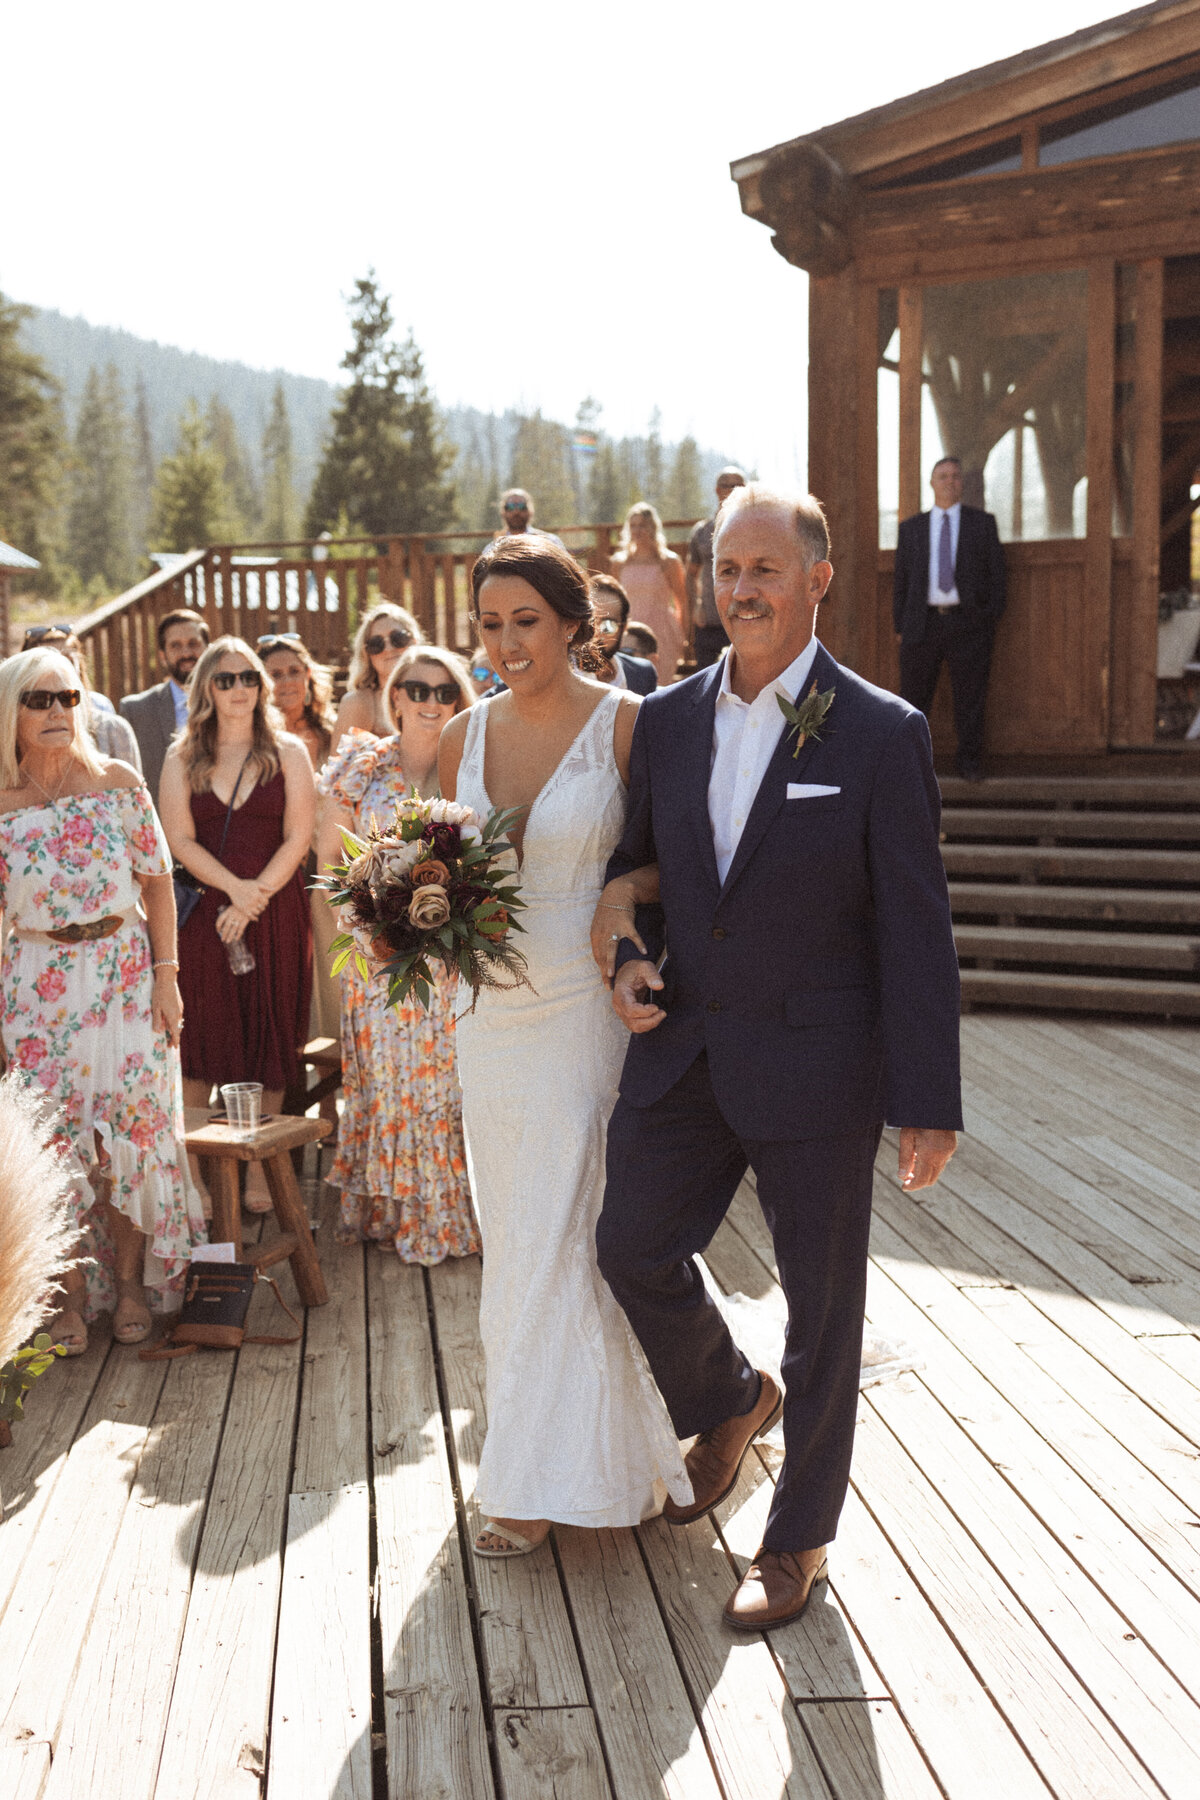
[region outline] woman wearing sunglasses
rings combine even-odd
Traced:
[[[243,640],[226,635],[205,648],[188,681],[188,724],[166,754],[159,792],[160,810],[172,853],[205,890],[179,934],[180,982],[187,1024],[182,1044],[185,1101],[192,1106],[208,1106],[214,1085],[246,1081],[262,1083],[262,1114],[278,1113],[284,1088],[298,1076],[298,1049],[305,1040],[309,1016],[313,939],[302,867],[310,845],[316,813],[312,766],[303,743],[284,731],[261,659]],[[270,1199],[261,1164],[250,1164],[244,1203],[252,1213],[269,1211]],[[249,950],[254,966],[235,974],[229,951],[240,942]]]
[[[0,665],[0,902],[9,931],[3,955],[1,1030],[5,1060],[46,1092],[72,1184],[79,1262],[64,1279],[65,1296],[51,1333],[69,1355],[81,1355],[87,1344],[87,1319],[111,1309],[116,1341],[138,1344],[150,1330],[147,1289],[158,1307],[176,1306],[194,1243],[205,1236],[199,1198],[185,1178],[179,1042],[183,1014],[177,979],[176,927],[168,848],[142,779],[130,766],[100,754],[83,726],[82,690],[71,662],[55,650],[31,648]]]
[[[456,983],[439,981],[428,1015],[418,1007],[388,1008],[385,982],[361,979],[352,962],[342,973],[343,1108],[337,1154],[328,1178],[341,1192],[340,1240],[369,1239],[406,1260],[427,1265],[480,1250],[465,1165],[454,1035]],[[383,692],[395,733],[379,740],[354,731],[332,755],[317,784],[327,799],[320,832],[320,865],[341,861],[340,827],[362,832],[373,814],[382,823],[391,817],[396,802],[418,790],[425,797],[437,794],[437,744],[446,721],[476,701],[464,662],[437,646],[413,646],[402,655]]]
[[[395,725],[387,716],[382,701],[383,688],[406,649],[424,643],[424,634],[412,615],[394,603],[382,601],[368,613],[357,631],[352,648],[346,692],[339,708],[334,728],[332,749],[336,749],[345,732],[354,729],[379,737],[390,734]]]

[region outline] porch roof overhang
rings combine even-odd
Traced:
[[[0,540],[0,570],[13,571],[29,571],[38,569],[40,565],[37,560],[5,543]]]

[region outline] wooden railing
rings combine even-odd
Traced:
[[[192,552],[87,616],[75,627],[89,655],[94,686],[115,700],[163,679],[157,653],[157,622],[168,613],[185,607],[205,617],[212,637],[228,633],[251,641],[273,631],[297,632],[318,661],[343,669],[348,662],[350,644],[364,612],[381,600],[391,600],[411,610],[430,639],[469,656],[475,641],[468,607],[470,570],[492,533],[462,533],[432,535],[214,546]],[[616,525],[563,527],[558,533],[572,554],[592,571],[606,571],[621,528]],[[671,547],[684,557],[693,520],[667,522],[666,534]]]

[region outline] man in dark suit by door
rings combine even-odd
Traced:
[[[956,772],[968,781],[981,780],[985,703],[995,627],[1004,609],[1006,594],[1005,563],[993,515],[962,503],[963,471],[958,457],[944,457],[935,464],[930,477],[935,503],[932,509],[905,520],[900,527],[895,563],[893,606],[895,628],[900,638],[900,690],[903,698],[928,715],[944,660],[949,668],[957,742]]]

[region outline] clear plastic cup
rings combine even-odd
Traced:
[[[252,1138],[261,1123],[263,1085],[259,1083],[234,1083],[222,1085],[220,1090],[225,1106],[229,1126],[240,1140]]]

